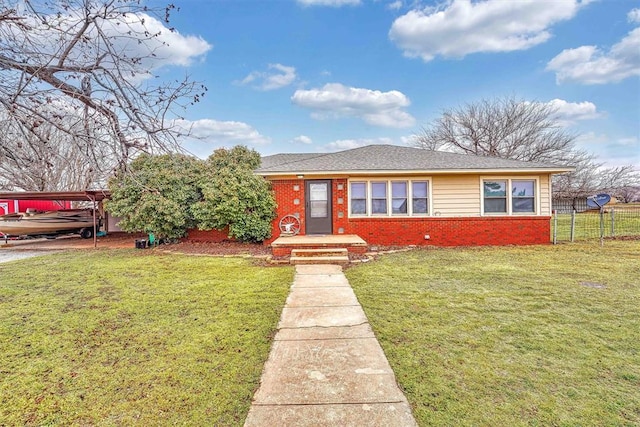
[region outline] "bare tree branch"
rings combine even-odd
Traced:
[[[40,131],[45,123],[56,129],[57,141],[61,140],[59,132],[66,133],[69,143],[84,155],[86,161],[103,173],[110,172],[114,165],[110,163],[103,165],[98,161],[108,149],[110,159],[115,159],[119,168],[125,168],[129,160],[139,152],[167,152],[181,150],[171,126],[174,119],[183,115],[184,108],[200,100],[207,88],[188,79],[160,82],[152,74],[160,59],[159,48],[167,46],[158,28],[168,21],[172,5],[162,9],[153,9],[143,5],[139,0],[55,0],[44,2],[17,0],[0,0],[0,121],[14,121],[13,130],[20,129],[24,139],[41,144],[55,143]],[[14,160],[3,150],[9,160]]]

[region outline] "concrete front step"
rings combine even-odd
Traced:
[[[349,264],[349,257],[346,255],[342,256],[290,256],[290,263],[295,265],[296,264]]]
[[[291,252],[291,256],[300,257],[335,256],[348,256],[348,250],[345,248],[307,248],[305,249],[293,249]]]
[[[314,248],[312,249],[294,249],[291,251],[290,264],[348,264],[349,262],[348,250],[345,248]]]

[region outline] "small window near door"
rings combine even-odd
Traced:
[[[324,218],[328,216],[328,183],[311,183],[309,187],[310,209],[310,217],[315,218]]]
[[[352,182],[350,186],[350,207],[352,215],[367,215],[367,202],[366,204],[367,196],[367,186],[365,182]]]

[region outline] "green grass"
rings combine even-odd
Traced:
[[[640,241],[607,241],[602,249],[596,242],[554,246],[419,250],[385,256],[376,261],[347,270],[347,275],[395,372],[398,381],[408,398],[420,425],[493,426],[640,426]]]
[[[262,268],[242,259],[177,256],[127,250],[99,250],[47,256],[0,265],[0,421],[0,425],[57,426],[80,425],[120,426],[137,425],[242,425],[248,411],[292,278],[292,268]]]

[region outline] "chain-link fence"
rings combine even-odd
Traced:
[[[575,211],[571,213],[559,213],[556,210],[551,220],[552,240],[555,243],[562,241],[571,241],[591,239],[609,238],[613,237],[640,236],[640,206],[632,206],[634,207],[606,208],[599,210],[593,210],[577,213]]]

